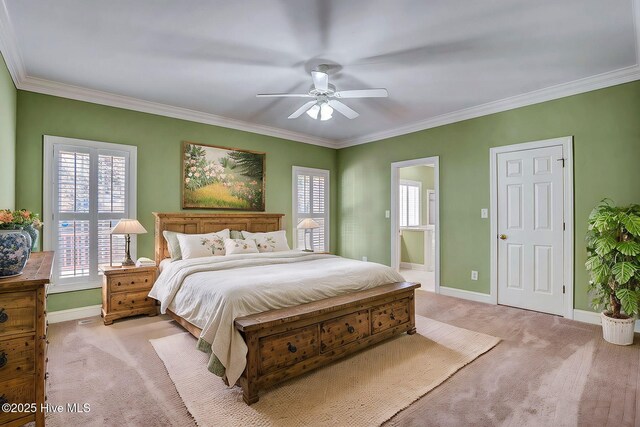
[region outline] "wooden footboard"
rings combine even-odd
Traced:
[[[235,319],[235,327],[242,335],[248,347],[246,368],[238,382],[243,390],[243,400],[249,405],[258,401],[258,391],[325,365],[404,332],[415,334],[415,311],[414,292],[421,284],[405,282],[398,282],[363,291],[343,295],[293,307],[265,312]],[[168,310],[168,314],[198,339],[202,330]]]
[[[415,334],[415,312],[414,291],[420,284],[400,282],[285,309],[275,310],[235,319],[235,326],[243,335],[248,348],[246,369],[239,381],[243,389],[243,400],[249,405],[259,400],[257,391],[325,365],[401,333]]]

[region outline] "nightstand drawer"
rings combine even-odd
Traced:
[[[148,296],[148,290],[143,291],[131,292],[112,294],[110,300],[110,309],[114,311],[123,310],[127,310],[151,306],[155,306],[155,300]]]
[[[36,294],[33,290],[28,292],[13,292],[0,294],[0,337],[15,334],[35,331],[36,320],[35,316]]]
[[[26,337],[4,340],[0,341],[0,381],[4,381],[13,378],[19,377],[28,374],[33,374],[35,367],[35,336]]]
[[[117,292],[128,291],[126,292],[141,290],[150,290],[154,282],[155,273],[151,272],[144,273],[121,275],[116,275],[108,278],[111,293],[112,292]]]

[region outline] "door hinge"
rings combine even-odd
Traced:
[[[563,285],[562,292],[564,295],[566,292],[566,290],[565,285]]]
[[[567,223],[563,222],[563,231],[567,230],[566,229],[566,224]]]
[[[561,161],[562,162],[562,166],[564,169],[565,165],[565,159],[563,158],[559,158],[561,159],[557,159],[557,161]]]

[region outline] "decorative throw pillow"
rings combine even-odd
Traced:
[[[225,255],[224,244],[224,240],[230,236],[228,228],[219,232],[206,234],[186,234],[178,233],[177,238],[179,242],[180,250],[182,255],[182,259],[187,259],[218,255]]]
[[[259,252],[271,252],[286,251],[290,250],[287,242],[285,230],[278,230],[280,231],[261,233],[251,233],[246,231],[242,231],[243,237],[246,239],[251,239],[255,240]]]
[[[166,230],[162,232],[167,244],[170,255],[171,260],[174,261],[182,259],[182,256],[178,239],[177,235],[182,233],[179,233]]]
[[[254,240],[250,239],[224,239],[224,246],[226,255],[238,254],[251,253],[259,253],[258,249]]]
[[[230,232],[230,238],[233,239],[243,239],[242,231],[232,230]]]

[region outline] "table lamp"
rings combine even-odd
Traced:
[[[308,252],[312,252],[313,250],[312,249],[308,249],[307,242],[307,234],[310,234],[312,229],[319,228],[320,228],[320,226],[316,221],[311,218],[305,218],[297,225],[297,229],[303,229],[305,233],[304,235],[305,247],[304,251]]]
[[[147,233],[146,229],[135,219],[120,219],[120,221],[110,230],[110,234],[121,234],[126,235],[125,248],[126,254],[121,266],[134,266],[135,262],[131,259],[130,252],[130,234],[142,234]]]

